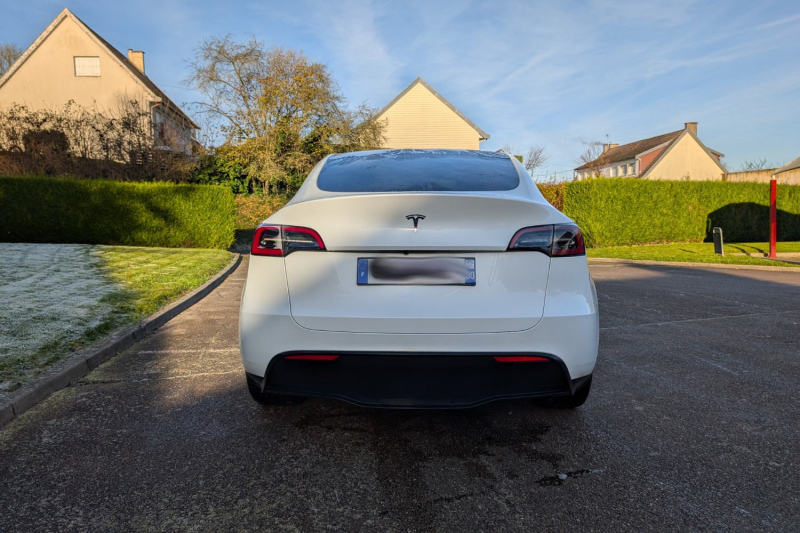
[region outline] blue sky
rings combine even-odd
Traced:
[[[147,74],[178,103],[199,98],[183,85],[187,72],[186,62],[203,36],[231,34],[242,39],[253,35],[269,44],[303,50],[309,56],[328,65],[350,103],[381,107],[419,75],[492,136],[481,148],[495,149],[509,143],[521,154],[529,145],[545,145],[552,155],[546,171],[568,173],[587,143],[608,140],[623,143],[680,129],[686,121],[699,121],[699,135],[705,144],[726,154],[726,165],[734,171],[743,161],[765,157],[772,164],[783,164],[800,155],[800,3],[796,1],[614,1],[610,0],[542,2],[429,1],[267,1],[153,0],[113,2],[31,0],[6,4],[0,23],[0,40],[27,47],[63,7],[67,7],[121,51],[131,48],[145,50]]]

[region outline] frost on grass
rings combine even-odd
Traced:
[[[11,244],[0,244],[0,397],[34,375],[40,370],[57,359],[89,334],[111,323],[115,314],[119,312],[113,301],[122,289],[101,273],[101,260],[93,252],[94,247],[86,245]]]
[[[5,396],[55,362],[69,356],[70,352],[86,346],[119,328],[141,319],[188,291],[202,284],[229,262],[230,254],[222,250],[196,250],[107,246],[33,244],[0,244],[0,401]]]

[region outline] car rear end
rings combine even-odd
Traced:
[[[290,204],[269,219],[256,231],[240,315],[241,350],[251,389],[266,394],[333,397],[368,406],[405,407],[466,407],[505,397],[573,396],[590,377],[596,360],[598,331],[596,296],[588,272],[582,238],[577,226],[547,203],[520,165],[506,156],[481,152],[439,151],[387,151],[334,156],[320,163]]]

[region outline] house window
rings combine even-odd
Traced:
[[[634,164],[628,164],[628,174],[630,175],[634,175],[635,173],[634,168]]]
[[[100,66],[99,57],[75,56],[74,61],[75,76],[86,77],[100,77]]]
[[[627,174],[627,165],[623,165],[618,168],[618,172],[620,176],[626,176]]]

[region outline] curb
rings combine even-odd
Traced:
[[[231,259],[230,264],[201,286],[138,323],[103,340],[100,344],[78,353],[56,368],[21,389],[18,394],[14,395],[5,403],[0,405],[0,430],[9,422],[40,402],[51,394],[70,385],[115,355],[131,346],[160,327],[179,314],[201,300],[215,289],[232,273],[237,269],[243,257],[238,253]]]
[[[650,260],[637,260],[614,258],[588,258],[589,264],[596,263],[612,263],[659,266],[707,268],[734,270],[780,271],[781,272],[796,272],[800,273],[800,268],[792,267],[749,265],[723,264],[717,263],[685,262],[658,261]]]

